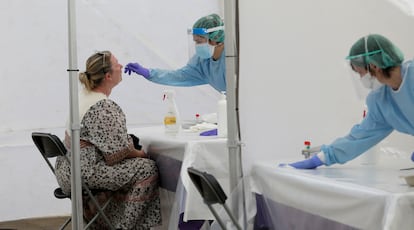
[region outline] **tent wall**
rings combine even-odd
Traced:
[[[313,1],[285,0],[264,0],[259,3],[254,1],[240,1],[240,115],[244,165],[247,172],[254,161],[274,162],[276,167],[278,163],[303,159],[301,152],[304,140],[310,140],[313,146],[330,143],[337,137],[347,134],[353,124],[361,120],[365,102],[357,98],[348,65],[345,60],[351,46],[357,39],[370,33],[381,33],[394,42],[404,53],[407,60],[413,58],[414,50],[414,33],[411,29],[414,25],[414,17],[406,13],[409,9],[409,5],[405,5],[405,12],[391,2],[384,0],[342,0],[338,1],[320,0]],[[414,150],[413,137],[395,133],[382,143],[382,153],[405,158]]]
[[[301,159],[300,151],[304,140],[311,140],[314,145],[331,142],[335,137],[346,134],[354,123],[360,121],[364,103],[356,97],[344,58],[353,42],[368,33],[381,33],[388,37],[403,50],[407,59],[413,57],[414,49],[413,18],[389,1],[381,0],[300,1],[284,0],[264,0],[260,1],[240,1],[240,112],[244,165],[247,170],[252,162],[261,160],[274,161],[275,165],[284,159]],[[56,201],[51,194],[56,182],[30,140],[30,131],[46,130],[62,135],[64,123],[68,114],[67,33],[66,1],[49,0],[39,1],[3,0],[0,10],[0,24],[3,28],[1,48],[2,52],[0,75],[2,81],[0,93],[0,178],[5,184],[0,191],[0,221],[29,217],[64,214],[70,211],[70,202]],[[87,57],[96,50],[110,49],[123,64],[135,60],[149,67],[174,68],[184,65],[187,60],[188,38],[185,31],[198,17],[214,12],[222,14],[222,1],[201,0],[197,1],[183,0],[174,1],[160,0],[151,1],[121,0],[115,2],[108,0],[78,0],[78,66],[82,70]],[[162,90],[167,87],[154,84],[136,76],[124,76],[123,82],[114,90],[112,97],[123,107],[130,125],[160,124],[166,107],[161,100]],[[208,86],[190,88],[176,88],[178,106],[185,119],[191,119],[195,113],[206,113],[215,112],[218,94]],[[393,133],[383,144],[384,149],[391,149],[388,153],[407,153],[414,149],[411,137]]]
[[[0,12],[0,24],[3,30],[0,47],[3,52],[0,76],[3,81],[0,92],[0,103],[2,114],[0,118],[0,132],[55,127],[61,127],[69,113],[68,98],[69,93],[67,67],[68,69],[67,41],[68,37],[66,1],[58,1],[48,0],[35,2],[4,0]],[[108,0],[91,1],[87,0],[78,0],[77,9],[78,62],[80,71],[84,70],[86,58],[98,50],[111,50],[123,65],[135,60],[147,67],[174,69],[185,65],[188,59],[188,50],[189,42],[187,31],[199,17],[212,13],[223,14],[218,1],[201,0],[196,2],[188,0],[168,1],[164,0],[146,1],[121,0],[114,3]],[[127,114],[129,124],[147,124],[160,123],[166,107],[162,100],[162,91],[167,87],[147,81],[141,77],[125,75],[123,81],[113,92],[112,97],[119,102]],[[192,119],[196,113],[214,112],[218,95],[209,85],[192,88],[177,88],[177,102],[185,119]]]
[[[32,131],[53,132],[63,138],[63,130],[69,111],[68,51],[68,41],[67,2],[52,0],[35,1],[15,0],[2,0],[0,10],[0,25],[3,31],[0,46],[2,50],[0,76],[2,83],[0,87],[0,179],[3,183],[0,190],[0,221],[31,217],[66,214],[70,212],[70,201],[60,201],[53,198],[53,191],[57,183],[32,141],[30,135]],[[77,0],[77,25],[78,65],[80,70],[84,71],[86,58],[98,50],[110,50],[123,65],[135,60],[145,66],[174,69],[185,65],[189,57],[188,52],[189,42],[186,30],[200,17],[213,13],[223,16],[222,2],[217,0],[179,0],[175,1],[159,0],[150,1],[138,0]],[[126,114],[128,126],[160,124],[168,106],[162,101],[162,93],[165,88],[176,89],[176,99],[182,118],[188,120],[193,119],[196,113],[204,114],[216,112],[216,107],[219,94],[209,86],[187,87],[168,87],[152,83],[136,75],[132,76],[124,75],[123,80],[113,91],[111,96],[123,109]]]

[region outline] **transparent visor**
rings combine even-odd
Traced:
[[[355,89],[356,96],[360,100],[364,100],[371,90],[376,87],[372,85],[375,79],[370,75],[369,70],[369,56],[382,52],[382,50],[377,50],[368,52],[367,43],[367,37],[364,38],[365,46],[365,53],[350,56],[346,57],[345,66],[349,70],[350,74],[351,80]]]
[[[219,27],[208,28],[210,29],[204,28],[191,28],[187,30],[188,38],[188,46],[189,58],[191,58],[195,55],[199,56],[199,57],[204,59],[209,58],[211,57],[214,51],[214,46],[210,45],[209,42],[209,33],[220,30],[224,30],[224,26],[217,26]]]
[[[369,70],[365,67],[353,65],[350,61],[345,61],[344,65],[349,71],[349,75],[351,79],[352,84],[353,84],[356,96],[358,100],[360,100],[364,101],[367,95],[369,94],[370,90],[364,86],[362,78],[369,74]]]

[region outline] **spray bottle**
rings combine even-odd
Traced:
[[[311,141],[308,140],[304,141],[305,148],[303,149],[302,150],[302,155],[307,159],[314,156],[314,155],[319,154],[317,153],[321,151],[321,146],[319,146],[311,147]]]
[[[378,153],[379,155],[378,148],[375,146],[373,146],[365,152],[359,156],[360,161],[361,159],[361,164],[364,165],[374,165],[377,163],[378,159]],[[364,109],[363,111],[362,118],[363,120],[366,116],[368,112],[368,109],[366,105],[364,105]]]
[[[175,96],[175,92],[172,90],[165,90],[163,96],[163,100],[167,102],[167,112],[164,118],[165,132],[169,134],[176,134],[179,132],[180,128],[179,116],[174,96]]]
[[[219,102],[218,100],[217,117],[217,135],[220,137],[227,137],[227,107],[226,96],[225,92],[221,92],[221,96]]]

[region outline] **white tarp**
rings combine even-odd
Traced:
[[[335,221],[337,227],[329,229],[351,229],[343,225],[360,229],[375,230],[379,229],[390,230],[408,230],[413,228],[414,220],[410,217],[413,212],[414,197],[413,188],[404,183],[404,179],[399,178],[399,167],[392,166],[382,167],[363,166],[353,163],[347,167],[341,166],[323,167],[317,170],[297,170],[290,168],[275,168],[270,164],[262,162],[253,165],[251,176],[254,183],[253,190],[258,193],[263,195],[267,212],[281,207],[280,203],[297,211],[286,211],[275,216],[268,212],[271,225],[285,229],[288,222],[293,224],[287,228],[298,229],[328,229],[323,223],[328,224],[327,220]],[[312,214],[311,218],[307,218],[307,214]]]
[[[305,140],[310,140],[313,146],[330,143],[337,137],[346,135],[352,126],[361,120],[364,107],[364,101],[357,99],[348,66],[345,61],[351,46],[357,39],[370,33],[377,33],[385,35],[401,49],[408,60],[414,58],[414,31],[414,17],[387,0],[343,0],[339,1],[319,0],[314,1],[288,0],[264,0],[259,3],[252,1],[240,1],[240,35],[241,39],[240,62],[240,115],[243,146],[244,168],[248,171],[252,162],[261,161],[275,162],[275,167],[278,159],[287,159],[300,160],[304,158],[301,154]],[[394,150],[383,154],[407,155],[414,151],[414,142],[411,136],[394,133],[382,143],[379,149]]]
[[[414,53],[413,17],[389,1],[383,0],[300,1],[284,0],[240,1],[240,115],[244,165],[247,170],[253,162],[261,161],[276,162],[281,158],[299,159],[304,140],[311,140],[313,144],[329,143],[336,137],[347,133],[352,124],[360,120],[364,103],[356,98],[344,59],[349,48],[356,39],[369,33],[380,33],[387,36],[401,48],[407,58],[412,58]],[[1,114],[0,119],[0,180],[7,182],[0,191],[0,214],[2,220],[45,215],[55,215],[59,212],[69,211],[69,203],[46,210],[44,202],[56,202],[51,193],[56,182],[30,140],[30,131],[40,129],[62,131],[69,109],[67,67],[67,7],[65,1],[46,0],[40,1],[3,0],[0,10],[0,24],[3,29],[1,43],[2,57],[0,101]],[[196,1],[184,0],[173,1],[161,0],[150,1],[136,0],[79,0],[77,4],[78,66],[82,70],[87,57],[96,50],[110,49],[123,64],[135,60],[148,67],[176,68],[185,64],[188,57],[186,28],[192,25],[197,18],[213,12],[222,14],[222,1],[200,0]],[[165,108],[160,96],[165,86],[154,84],[136,76],[124,76],[124,80],[110,95],[121,105],[126,113],[129,125],[160,124]],[[218,93],[208,86],[177,89],[177,103],[183,118],[190,119],[196,114],[215,112]],[[384,142],[392,154],[414,150],[412,137],[395,134]],[[47,185],[42,186],[46,174]],[[29,191],[30,196],[22,198]]]
[[[14,0],[2,0],[0,11],[0,25],[2,29],[2,37],[0,45],[2,52],[0,75],[2,82],[0,89],[0,179],[4,184],[0,190],[0,221],[30,217],[66,214],[70,212],[70,201],[58,201],[53,196],[53,190],[57,185],[56,181],[32,141],[30,135],[32,131],[53,132],[62,137],[65,123],[69,113],[68,50],[68,33],[67,2],[51,0],[34,1]],[[188,59],[188,42],[187,29],[200,17],[213,13],[223,16],[222,3],[217,0],[201,0],[197,1],[185,0],[172,1],[162,0],[149,1],[139,0],[78,0],[76,4],[77,10],[77,37],[78,67],[83,72],[87,57],[98,50],[110,50],[118,59],[124,65],[131,61],[137,61],[147,67],[174,69],[185,65]],[[167,88],[175,89],[177,105],[183,119],[194,119],[196,113],[203,114],[216,112],[219,93],[209,86],[189,87],[168,87],[152,83],[137,75],[131,76],[123,75],[123,81],[112,91],[111,98],[120,104],[126,114],[128,126],[161,124],[167,107],[162,100],[163,90]]]
[[[0,132],[55,127],[61,127],[69,113],[68,98],[69,93],[67,67],[68,26],[66,1],[57,1],[49,0],[29,2],[21,0],[3,0],[0,12],[0,24],[3,29],[0,47],[2,51],[2,66],[0,74],[2,81],[0,93],[0,106],[2,113],[0,117]],[[111,50],[118,59],[124,65],[132,61],[136,61],[147,67],[174,69],[185,65],[188,59],[188,43],[187,29],[199,18],[211,13],[223,14],[219,1],[200,0],[196,2],[188,0],[168,1],[163,0],[149,1],[122,0],[115,2],[107,0],[78,0],[77,5],[78,66],[81,72],[84,68],[86,59],[93,53],[100,50]],[[166,107],[162,100],[162,92],[166,87],[147,81],[138,75],[130,76],[125,75],[122,82],[113,92],[111,96],[122,106],[127,115],[129,124],[147,124],[160,123]],[[219,96],[209,85],[192,88],[177,88],[177,104],[184,118],[192,119],[196,113],[213,113]]]

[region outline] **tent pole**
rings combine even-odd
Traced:
[[[226,57],[226,81],[227,115],[228,144],[229,158],[230,191],[233,192],[237,187],[240,181],[241,185],[241,194],[237,194],[237,197],[231,205],[233,213],[235,214],[237,219],[239,219],[238,210],[243,209],[243,222],[245,229],[247,225],[245,200],[242,164],[241,156],[240,141],[239,116],[238,111],[238,88],[239,66],[239,58],[238,53],[239,49],[238,18],[238,0],[229,0],[224,2],[225,37]],[[240,199],[243,207],[238,207],[239,203]]]
[[[78,77],[77,60],[76,25],[75,0],[68,0],[68,19],[69,65],[68,71],[69,75],[70,101],[70,117],[71,139],[71,149],[72,153],[71,160],[71,179],[72,223],[72,230],[83,229],[83,220],[82,197],[81,179],[80,160],[80,129],[79,116],[78,93],[78,87],[77,75]]]

